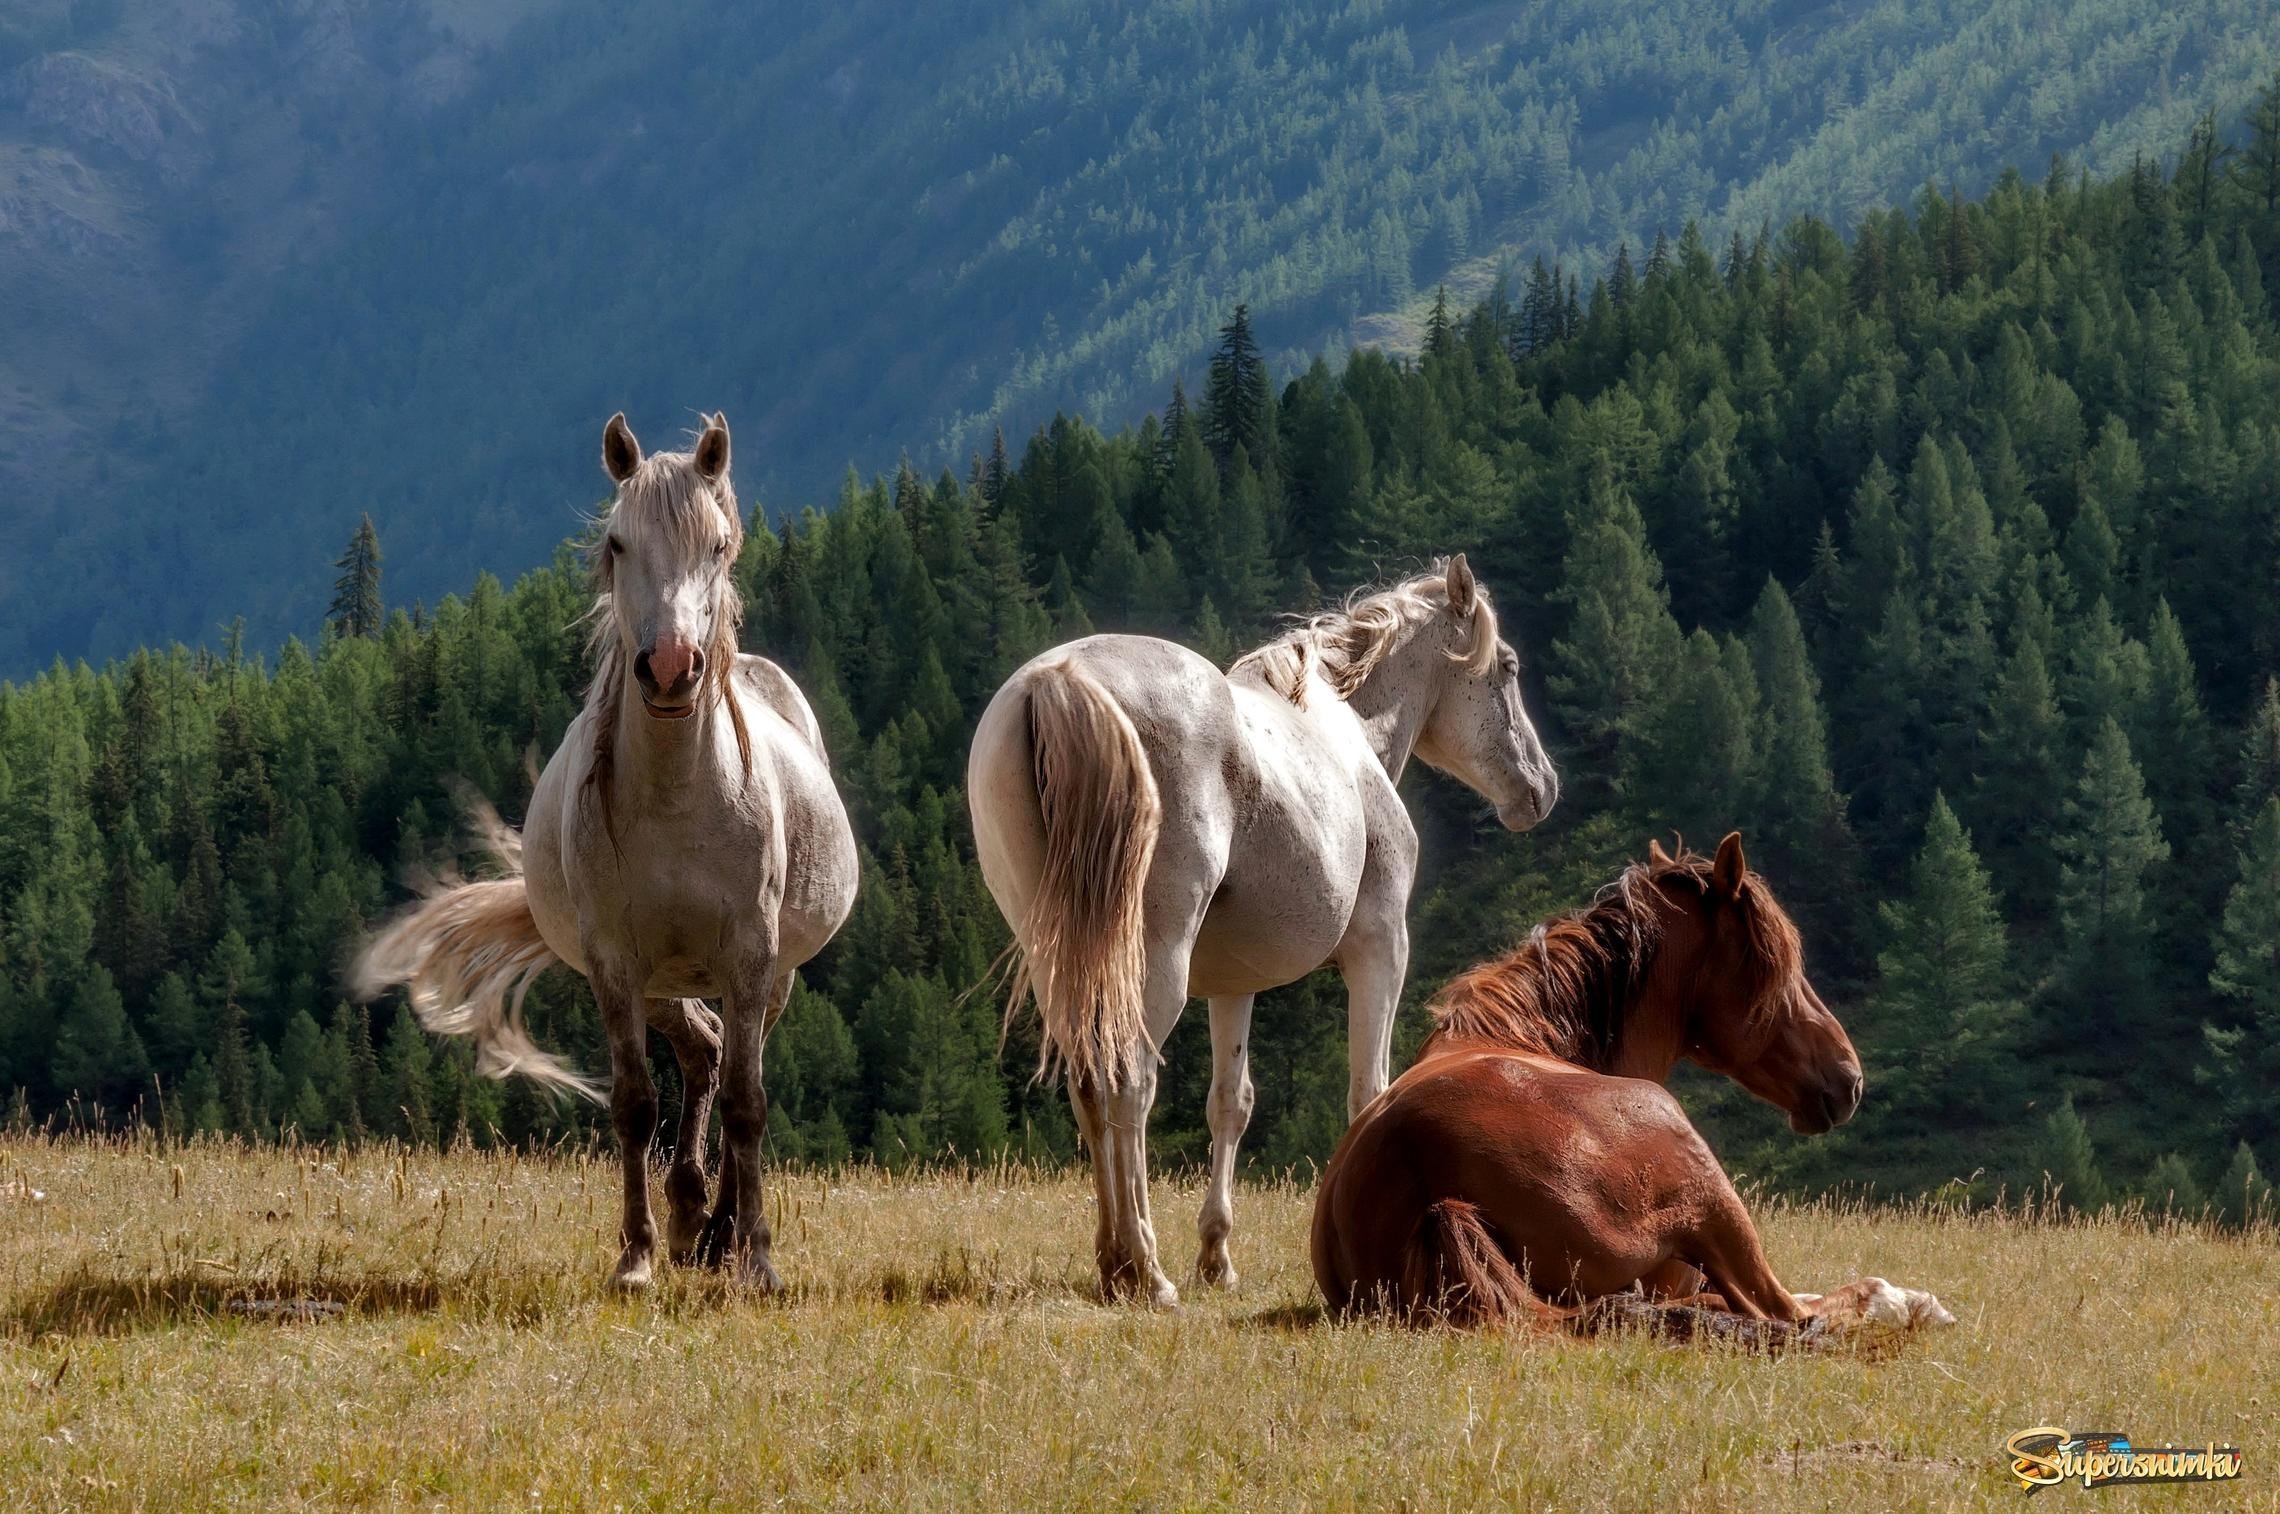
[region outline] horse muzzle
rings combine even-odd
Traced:
[[[1532,782],[1524,796],[1498,805],[1497,818],[1506,829],[1515,833],[1527,831],[1543,821],[1557,802],[1559,789],[1556,777],[1547,775],[1541,782]]]
[[[1857,1067],[1847,1067],[1820,1079],[1790,1115],[1792,1129],[1800,1134],[1816,1135],[1826,1133],[1849,1121],[1857,1110],[1865,1091],[1865,1079]]]
[[[694,713],[696,695],[706,667],[703,651],[694,644],[674,638],[662,638],[636,655],[633,668],[647,714],[660,719],[683,719]]]

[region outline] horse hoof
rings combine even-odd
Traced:
[[[1163,1312],[1178,1312],[1180,1308],[1180,1296],[1176,1287],[1168,1279],[1157,1277],[1147,1299],[1151,1308]]]
[[[756,1294],[763,1297],[774,1296],[782,1291],[783,1285],[781,1278],[768,1260],[756,1257],[748,1259],[738,1271],[738,1279],[741,1284]]]
[[[638,1256],[630,1255],[621,1259],[612,1276],[612,1284],[617,1290],[627,1293],[639,1293],[647,1291],[653,1284],[653,1269],[651,1257],[645,1253]]]
[[[1238,1286],[1239,1274],[1229,1259],[1223,1255],[1215,1259],[1199,1259],[1196,1270],[1197,1282],[1202,1286],[1230,1292]]]

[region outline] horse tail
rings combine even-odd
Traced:
[[[1541,1326],[1565,1324],[1573,1312],[1539,1300],[1494,1234],[1478,1206],[1449,1197],[1430,1204],[1420,1217],[1405,1254],[1400,1289],[1402,1303],[1412,1318],[1464,1327],[1522,1324]]]
[[[399,913],[360,952],[349,976],[358,999],[368,1002],[395,985],[405,985],[416,1018],[432,1033],[469,1036],[475,1044],[477,1070],[495,1079],[519,1074],[555,1090],[603,1102],[602,1092],[561,1060],[541,1050],[528,1038],[522,1007],[532,982],[559,959],[539,934],[522,874],[520,836],[479,799],[467,798],[470,817],[503,876],[469,882],[437,878],[416,884],[423,897]]]
[[[1162,823],[1161,798],[1136,728],[1105,687],[1066,657],[1038,668],[1028,679],[1027,707],[1035,789],[1045,837],[1043,869],[1026,919],[1018,928],[1009,1014],[1033,993],[1041,1024],[1040,1076],[1059,1069],[1081,1084],[1104,1089],[1120,1088],[1138,1074],[1143,1056],[1154,1056],[1145,1017],[1145,887]]]

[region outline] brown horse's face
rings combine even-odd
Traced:
[[[1820,1135],[1849,1119],[1857,1108],[1865,1087],[1860,1061],[1848,1035],[1806,978],[1794,931],[1763,880],[1748,873],[1738,833],[1721,844],[1706,891],[1672,903],[1697,912],[1703,940],[1683,1034],[1685,1054],[1699,1065],[1726,1076],[1789,1115],[1793,1130]]]

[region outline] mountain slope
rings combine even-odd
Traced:
[[[433,595],[482,563],[537,561],[595,489],[593,434],[621,406],[656,445],[703,406],[730,412],[747,485],[777,504],[813,500],[848,463],[874,470],[915,441],[922,465],[960,464],[999,419],[1018,431],[1060,407],[1118,420],[1193,369],[1229,304],[1246,298],[1282,359],[1355,340],[1401,342],[1421,291],[1451,274],[1469,290],[1516,254],[1594,266],[1614,242],[1698,214],[1748,225],[1803,208],[1842,218],[1933,178],[1973,188],[2004,164],[2079,152],[2101,167],[2174,141],[2201,108],[2234,112],[2274,62],[2272,4],[2222,0],[2185,21],[2149,0],[2080,4],[1452,3],[1388,0],[1297,16],[1252,0],[1098,8],[1056,0],[980,5],[787,4],[758,13],[681,1],[528,0],[443,8],[421,25],[359,0],[162,0],[121,21],[83,3],[0,40],[0,164],[0,280],[31,314],[0,361],[0,484],[34,523],[0,571],[0,670],[165,635],[210,639],[222,614],[245,609],[257,641],[314,627],[321,568],[362,508],[377,516],[398,596]]]

